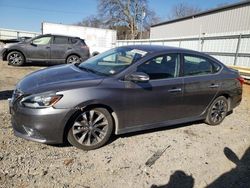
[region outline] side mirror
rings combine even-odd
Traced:
[[[31,40],[30,45],[34,46],[38,46],[37,45],[33,43],[33,40],[32,42]]]
[[[136,82],[148,82],[150,79],[149,75],[145,73],[141,72],[137,72],[133,73],[125,77],[125,80]]]

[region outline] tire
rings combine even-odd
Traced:
[[[67,136],[68,142],[74,146],[83,150],[91,150],[96,149],[106,144],[110,137],[112,133],[113,129],[113,122],[112,118],[110,114],[106,109],[102,108],[92,108],[94,109],[89,109],[82,112],[75,118],[74,118],[72,126],[69,130]]]
[[[227,114],[228,110],[228,105],[229,107],[228,100],[223,96],[219,96],[221,97],[216,98],[210,106],[208,112],[207,111],[207,116],[205,120],[205,124],[206,123],[213,126],[218,125],[223,121]]]
[[[13,51],[9,53],[8,52],[7,58],[8,64],[11,65],[16,66],[20,66],[24,64],[25,63],[25,59],[22,53],[21,53],[17,51]]]
[[[67,64],[71,64],[80,63],[81,61],[80,57],[76,55],[71,55],[67,57],[66,62]]]

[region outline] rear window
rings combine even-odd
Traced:
[[[84,40],[81,39],[81,41],[82,45],[87,46]]]
[[[54,37],[54,42],[52,43],[57,44],[68,44],[68,38],[66,37],[56,37],[58,36]]]

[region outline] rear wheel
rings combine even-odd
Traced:
[[[211,105],[208,111],[207,116],[205,122],[210,125],[216,125],[220,124],[223,121],[227,114],[228,110],[228,100],[223,96],[219,96],[221,97],[216,98]]]
[[[80,63],[80,57],[79,57],[76,55],[70,55],[66,60],[66,62],[67,64],[71,64]]]
[[[113,128],[113,123],[112,118],[110,114],[106,109],[102,108],[95,108],[93,109],[87,110],[83,112],[82,112],[75,118],[72,126],[68,133],[67,138],[69,142],[69,143],[78,148],[85,150],[90,150],[98,148],[104,145],[109,139],[111,135]]]
[[[23,54],[17,51],[14,51],[10,52],[7,56],[8,64],[11,65],[16,66],[20,66],[24,64],[24,58]]]

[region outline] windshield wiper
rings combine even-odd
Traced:
[[[107,74],[103,73],[97,71],[86,67],[78,66],[77,65],[78,68],[87,72],[89,72],[99,75],[103,76],[107,76]]]
[[[75,64],[75,66],[79,67],[78,68],[87,72],[91,72],[90,71],[88,68],[79,66]]]

